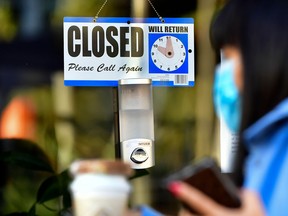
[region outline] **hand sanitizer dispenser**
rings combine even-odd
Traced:
[[[152,87],[152,83],[151,79],[143,79],[137,78],[135,79],[125,79],[119,80],[118,92],[119,102],[119,130],[120,142],[121,156],[122,160],[129,163],[133,169],[143,169],[151,167],[155,165],[154,156],[154,123],[153,108]]]

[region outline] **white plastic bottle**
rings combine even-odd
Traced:
[[[119,127],[122,159],[126,162],[130,163],[131,167],[135,169],[142,169],[151,167],[155,165],[154,156],[154,125],[153,104],[151,79],[139,79],[124,79],[119,81]]]

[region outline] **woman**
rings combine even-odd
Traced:
[[[264,215],[275,216],[288,215],[288,11],[288,1],[284,0],[230,0],[215,18],[211,26],[211,41],[216,51],[223,50],[224,59],[221,63],[226,66],[219,67],[216,72],[214,94],[216,112],[221,114],[231,130],[238,131],[240,136],[239,154],[235,161],[235,172],[239,181],[243,175],[243,181],[237,182],[241,184],[242,208],[235,210],[229,209],[219,205],[199,191],[182,182],[175,182],[170,185],[170,190],[179,198],[204,215],[234,216],[257,216]],[[232,90],[231,98],[225,98],[228,89]],[[221,81],[230,79],[229,74],[232,80],[224,85]],[[181,215],[190,215],[184,209]]]

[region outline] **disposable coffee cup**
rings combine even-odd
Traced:
[[[70,170],[74,178],[70,186],[73,202],[73,216],[124,216],[127,210],[129,194],[131,189],[131,187],[126,177],[132,174],[132,170],[129,165],[121,161],[93,160],[82,160],[80,161],[76,161],[71,164]]]

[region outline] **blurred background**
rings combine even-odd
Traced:
[[[31,141],[33,146],[43,153],[52,166],[54,172],[59,173],[68,168],[73,160],[81,158],[114,158],[113,97],[112,87],[65,87],[63,83],[63,17],[68,16],[95,16],[105,0],[0,0],[0,126],[1,150],[9,148],[12,153],[17,146],[10,142],[3,142],[9,139],[22,139]],[[195,22],[195,87],[153,87],[155,130],[155,150],[156,166],[150,169],[148,175],[131,180],[133,187],[131,195],[131,207],[146,204],[164,213],[174,215],[180,207],[170,193],[163,189],[161,182],[167,175],[185,165],[191,161],[209,154],[219,159],[219,136],[218,125],[213,108],[212,97],[213,71],[218,58],[211,48],[209,38],[209,28],[212,17],[225,2],[224,0],[151,0],[158,13],[163,17],[193,17]],[[59,215],[56,210],[62,207],[58,199],[35,206],[35,201],[39,186],[43,183],[43,178],[51,175],[42,171],[36,172],[6,164],[4,159],[0,164],[2,172],[1,181],[0,210],[3,215],[13,212],[35,212],[39,215]],[[121,17],[158,17],[147,0],[109,0],[98,16]]]

